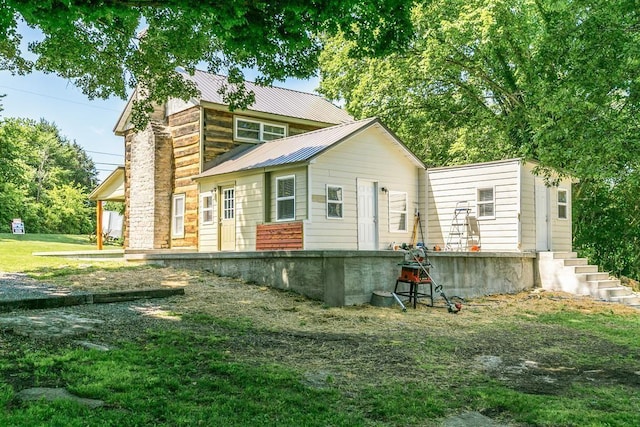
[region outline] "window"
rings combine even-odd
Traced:
[[[253,142],[257,142],[270,141],[276,139],[281,138],[286,136],[286,126],[270,123],[265,123],[258,121],[250,120],[236,117],[235,122],[235,139]]]
[[[184,237],[185,205],[185,194],[177,194],[173,196],[172,205],[172,237]]]
[[[477,215],[479,219],[484,218],[495,218],[495,207],[494,192],[494,188],[479,188],[477,191]]]
[[[222,204],[223,202],[222,216],[224,220],[230,219],[234,219],[235,215],[235,192],[233,188],[224,189],[222,193],[223,199]]]
[[[327,202],[327,218],[334,219],[339,219],[343,218],[343,188],[339,186],[335,186],[327,185],[327,194],[326,198]]]
[[[388,191],[389,205],[389,232],[406,232],[407,230],[408,207],[407,192]]]
[[[201,220],[203,224],[208,224],[213,223],[213,212],[214,214],[213,205],[213,197],[211,193],[205,193],[201,195],[201,216],[202,214]]]
[[[557,189],[557,194],[558,218],[559,219],[568,219],[568,191],[564,189]]]
[[[291,220],[295,219],[295,176],[288,176],[286,177],[282,177],[276,178],[276,219],[279,221]]]

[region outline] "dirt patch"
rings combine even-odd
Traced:
[[[535,292],[498,296],[467,301],[459,314],[449,314],[440,300],[440,307],[419,306],[404,313],[397,307],[383,308],[367,306],[330,308],[296,294],[244,283],[239,280],[218,277],[210,273],[166,268],[139,267],[117,272],[98,271],[55,279],[48,281],[78,290],[102,291],[161,287],[185,287],[185,295],[162,300],[73,308],[95,319],[103,319],[100,330],[89,335],[90,341],[109,347],[117,346],[119,341],[144,339],[144,331],[157,326],[200,328],[203,335],[219,333],[231,337],[219,345],[236,359],[255,364],[278,363],[299,371],[310,386],[323,387],[329,384],[347,391],[363,385],[383,385],[391,379],[403,381],[425,381],[447,384],[452,373],[461,372],[469,376],[487,376],[519,391],[534,394],[559,394],[574,382],[581,382],[640,386],[640,354],[629,354],[629,349],[576,330],[536,321],[539,315],[567,310],[592,314],[601,313],[637,316],[639,311],[621,305],[604,303],[559,293]],[[628,354],[625,364],[610,358],[611,354]]]

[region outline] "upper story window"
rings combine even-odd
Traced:
[[[558,219],[568,219],[568,191],[564,189],[558,189],[557,192]]]
[[[236,116],[234,133],[235,139],[250,142],[260,142],[269,141],[285,137],[287,132],[287,128],[286,125],[264,122],[238,117]]]
[[[487,188],[477,188],[477,200],[476,204],[477,210],[477,215],[478,219],[482,219],[495,218],[495,192],[493,187]]]

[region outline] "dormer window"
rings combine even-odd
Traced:
[[[234,135],[236,140],[251,142],[260,142],[269,141],[285,137],[287,128],[286,125],[264,122],[239,117],[235,117],[235,124]]]

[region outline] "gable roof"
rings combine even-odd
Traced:
[[[334,124],[344,123],[353,121],[353,117],[345,111],[319,95],[273,86],[261,86],[246,80],[245,85],[247,89],[255,94],[255,103],[249,106],[247,110],[287,117],[291,117],[325,123]],[[208,102],[222,105],[226,105],[220,92],[224,85],[228,84],[226,77],[196,70],[193,76],[181,71],[184,78],[195,83],[201,94],[200,101]]]
[[[262,143],[240,152],[223,162],[203,172],[193,179],[197,179],[229,173],[310,161],[324,152],[360,132],[372,126],[377,126],[387,133],[413,163],[420,167],[425,167],[423,163],[389,130],[375,117],[325,128],[314,131]]]
[[[331,124],[347,123],[353,121],[353,117],[345,111],[319,95],[273,86],[264,87],[251,82],[245,81],[246,90],[253,91],[256,101],[244,111],[253,112],[310,121],[318,123]],[[193,76],[179,69],[178,73],[188,80],[193,82],[200,93],[199,98],[193,99],[188,102],[179,101],[180,108],[175,112],[204,103],[213,104],[221,106],[228,106],[220,93],[224,85],[228,84],[225,76],[211,74],[197,69]],[[131,114],[133,103],[137,96],[137,88],[131,95],[114,128],[114,133],[119,134],[126,130],[128,121]]]

